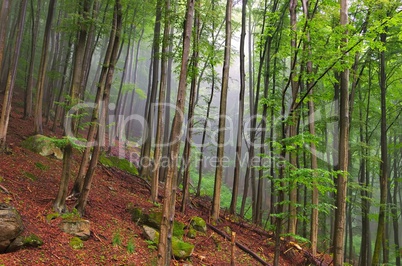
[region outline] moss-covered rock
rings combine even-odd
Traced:
[[[197,236],[197,231],[193,228],[191,227],[188,231],[187,233],[187,237],[192,238],[190,239],[195,239]]]
[[[146,218],[144,218],[144,224],[159,230],[160,229],[160,225],[162,220],[162,213],[157,211],[153,211],[146,215]]]
[[[134,164],[127,160],[126,159],[113,156],[109,156],[101,155],[99,158],[99,162],[104,165],[108,167],[115,167],[117,168],[133,175],[138,175],[138,170],[134,165]]]
[[[172,252],[173,256],[177,259],[185,259],[191,256],[193,252],[194,248],[194,245],[191,244],[183,241],[177,238],[178,237],[173,237],[172,240]]]
[[[25,148],[30,150],[43,156],[47,156],[54,155],[56,158],[61,160],[63,157],[63,153],[60,148],[56,145],[54,140],[52,138],[42,135],[38,134],[28,138],[24,141],[22,142],[22,146]]]
[[[196,216],[194,217],[192,217],[191,220],[190,225],[196,230],[200,232],[205,233],[207,232],[207,226],[205,220],[200,217]]]
[[[129,207],[128,210],[131,215],[131,217],[132,221],[138,224],[143,224],[144,222],[144,215],[142,209],[134,207]]]

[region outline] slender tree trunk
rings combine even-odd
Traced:
[[[235,165],[233,182],[232,195],[231,202],[229,210],[230,214],[236,214],[236,209],[240,177],[241,169],[240,162],[242,154],[241,152],[242,148],[243,117],[244,115],[244,100],[246,83],[245,66],[245,44],[246,26],[247,4],[247,0],[243,0],[242,5],[241,31],[240,42],[240,86],[239,101],[238,122],[237,135],[236,146]]]
[[[90,0],[85,0],[82,4],[81,11],[80,9],[81,21],[79,22],[80,28],[79,35],[75,49],[75,55],[73,67],[73,71],[70,92],[70,98],[68,103],[70,106],[74,106],[78,103],[83,71],[82,69],[87,37],[87,27],[84,22],[89,11],[90,5]],[[69,139],[64,150],[63,159],[63,167],[61,180],[59,190],[55,201],[53,205],[54,210],[61,213],[66,211],[65,201],[67,196],[70,177],[71,168],[64,168],[71,165],[72,155],[72,151],[73,149],[72,144]],[[67,138],[75,137],[78,131],[78,118],[74,115],[78,112],[74,112],[73,116],[66,121],[65,130],[65,134]]]
[[[9,20],[9,6],[10,8],[9,0],[3,0],[2,2],[0,14],[0,62],[0,66],[2,70],[3,68],[3,57],[5,48],[6,32]],[[2,81],[0,78],[0,84],[1,86]],[[0,77],[1,79],[1,70],[0,72]]]
[[[28,75],[28,79],[26,91],[25,95],[24,118],[28,118],[32,117],[33,105],[33,98],[34,74],[35,57],[36,49],[37,39],[39,28],[39,22],[41,11],[41,0],[37,0],[37,8],[35,13],[34,5],[34,1],[31,0],[31,15],[32,19],[31,23],[32,27],[31,26],[32,34],[30,56],[29,62]]]
[[[336,203],[333,246],[334,248],[334,258],[333,262],[334,266],[342,266],[344,262],[344,236],[345,228],[346,206],[347,184],[347,178],[349,147],[349,94],[348,90],[349,76],[349,69],[345,69],[340,75],[340,98],[339,141],[339,170],[342,171],[338,176],[336,184],[337,193],[336,196]],[[341,26],[346,26],[348,23],[348,5],[347,0],[340,0],[340,15],[341,17],[340,22]],[[343,48],[346,46],[348,41],[346,28],[345,36],[342,41]]]
[[[394,239],[395,265],[397,266],[401,266],[400,248],[399,231],[399,227],[398,220],[399,222],[398,207],[398,201],[397,196],[399,189],[399,182],[398,178],[399,174],[397,162],[398,154],[399,156],[401,155],[397,150],[394,154],[393,165],[393,174],[394,184],[393,188],[392,207],[391,206],[392,219],[394,234]],[[398,146],[396,141],[397,137],[395,134],[394,139],[394,147]]]
[[[163,209],[158,248],[158,265],[163,266],[169,266],[171,261],[171,251],[172,243],[173,225],[175,213],[175,209],[177,186],[177,167],[181,138],[181,131],[183,123],[183,112],[185,103],[187,71],[188,68],[187,63],[189,57],[191,40],[191,34],[193,21],[194,5],[194,0],[188,0],[184,30],[183,35],[183,48],[178,90],[176,104],[176,109],[171,129],[170,140],[171,146],[169,152],[169,165],[165,185],[165,195],[163,205]]]
[[[45,30],[43,39],[42,52],[40,64],[37,84],[36,86],[37,88],[34,118],[34,130],[36,134],[43,134],[43,126],[42,117],[43,113],[42,111],[43,103],[43,97],[45,89],[45,80],[47,68],[48,54],[49,56],[48,49],[50,42],[51,26],[53,17],[54,9],[55,4],[56,0],[50,0],[48,8],[48,14],[46,22]]]
[[[387,139],[386,101],[386,70],[385,51],[380,51],[380,78],[381,100],[381,134],[380,141],[381,151],[380,174],[380,208],[379,213],[377,233],[373,255],[372,264],[374,266],[379,265],[380,261],[380,256],[382,243],[386,228],[385,223],[386,215],[387,193],[388,174]],[[387,34],[385,33],[381,33],[380,38],[385,47]]]
[[[150,154],[152,142],[153,129],[154,121],[154,110],[156,101],[156,97],[159,83],[159,67],[160,59],[159,61],[160,51],[160,33],[161,29],[162,7],[162,0],[157,0],[156,9],[156,16],[154,28],[153,51],[152,66],[153,64],[152,73],[152,83],[150,89],[149,100],[149,104],[147,110],[147,124],[144,128],[144,138],[145,142],[143,145],[141,153],[141,162],[142,162],[140,175],[144,178],[149,178],[151,175],[151,163]]]
[[[217,164],[215,172],[215,179],[211,215],[213,220],[217,221],[219,219],[220,207],[220,195],[222,183],[223,162],[224,152],[225,134],[226,112],[227,100],[227,96],[229,77],[230,58],[231,48],[231,26],[232,6],[233,0],[227,0],[226,11],[226,19],[225,42],[225,47],[222,80],[222,84],[220,104],[219,123],[218,143],[217,152]]]
[[[157,120],[156,143],[154,151],[154,155],[155,161],[154,169],[152,174],[151,193],[151,200],[156,203],[158,199],[159,181],[159,175],[160,173],[159,168],[162,156],[163,136],[165,127],[164,123],[169,123],[169,121],[164,121],[164,113],[166,98],[167,76],[168,51],[169,47],[170,25],[170,0],[165,0],[164,13],[164,29],[162,45],[161,66],[161,81],[159,90],[158,113]]]
[[[181,212],[184,213],[189,199],[190,172],[191,153],[192,137],[194,122],[194,114],[197,95],[197,81],[199,73],[198,69],[199,53],[199,41],[201,33],[200,30],[200,15],[199,11],[200,7],[200,1],[195,2],[194,28],[195,26],[193,37],[193,52],[191,61],[192,71],[190,95],[188,110],[188,121],[186,137],[185,142],[185,147],[182,160],[184,163],[183,186],[183,196],[181,208]]]
[[[19,59],[23,36],[23,32],[25,21],[26,16],[27,0],[23,0],[20,6],[18,17],[18,24],[16,28],[16,36],[14,48],[12,55],[11,65],[8,71],[6,85],[4,94],[3,103],[1,110],[0,127],[0,152],[6,151],[6,139],[8,128],[9,119],[11,111],[12,99],[13,93],[17,72],[18,63]],[[4,0],[2,8],[6,5],[8,5],[8,1]],[[2,52],[0,46],[0,54]]]
[[[65,91],[67,86],[67,82],[69,74],[69,63],[72,49],[73,45],[71,36],[70,35],[69,39],[67,47],[68,47],[67,51],[66,51],[63,65],[63,69],[62,73],[63,73],[61,82],[60,83],[60,88],[56,99],[58,103],[56,106],[56,108],[54,120],[52,128],[52,131],[55,132],[62,112],[62,107],[60,104],[63,100],[63,94]]]

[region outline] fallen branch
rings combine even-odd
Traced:
[[[237,246],[242,250],[247,253],[263,265],[268,266],[270,266],[270,264],[265,261],[255,253],[248,248],[242,244],[238,242],[235,242],[236,246]],[[209,224],[207,224],[211,229],[226,239],[230,241],[232,239],[227,234],[221,231],[217,228]]]
[[[0,187],[6,194],[10,194],[10,193],[4,186],[0,185]]]

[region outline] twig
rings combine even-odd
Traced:
[[[93,231],[92,232],[95,238],[101,242],[102,243],[103,243],[102,239]]]
[[[4,186],[0,185],[0,188],[7,194],[11,194]]]

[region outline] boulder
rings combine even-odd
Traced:
[[[77,219],[63,219],[60,225],[61,230],[69,234],[77,237],[81,239],[82,240],[88,240],[90,236],[90,223],[88,220],[76,218]]]
[[[9,246],[21,233],[24,229],[21,217],[20,215],[13,207],[6,204],[0,204],[0,253],[5,252]]]
[[[193,252],[194,248],[194,245],[191,244],[183,241],[175,237],[173,237],[172,240],[172,253],[176,260],[177,259],[185,259],[191,256]]]
[[[23,147],[28,149],[43,156],[48,156],[53,155],[58,159],[63,159],[63,153],[60,148],[56,146],[53,140],[49,137],[44,136],[39,134],[37,134],[26,139],[22,144]]]
[[[193,252],[195,246],[191,244],[183,241],[178,238],[174,236],[172,238],[172,255],[177,259],[185,259],[191,256]],[[157,244],[158,244],[159,240],[159,232],[155,229],[151,227],[144,225],[143,226],[143,231],[144,235],[147,240],[150,240]]]
[[[154,243],[158,243],[159,239],[159,232],[155,229],[151,227],[144,225],[143,226],[143,232],[146,239],[149,240],[153,241]]]
[[[140,225],[144,225],[160,230],[160,226],[162,219],[162,213],[159,211],[150,211],[149,214],[144,213],[142,209],[135,207],[128,207],[128,210],[131,214],[132,221]],[[179,238],[182,238],[184,234],[184,230],[185,224],[182,223],[178,221],[174,221],[173,235]]]
[[[6,252],[13,252],[18,250],[23,247],[38,247],[42,245],[43,245],[43,243],[42,239],[38,236],[34,234],[31,234],[27,236],[19,236],[13,241],[12,242],[7,249]]]
[[[207,230],[207,226],[205,220],[200,217],[194,216],[196,217],[192,217],[191,220],[190,225],[197,231],[204,233],[206,233]]]

